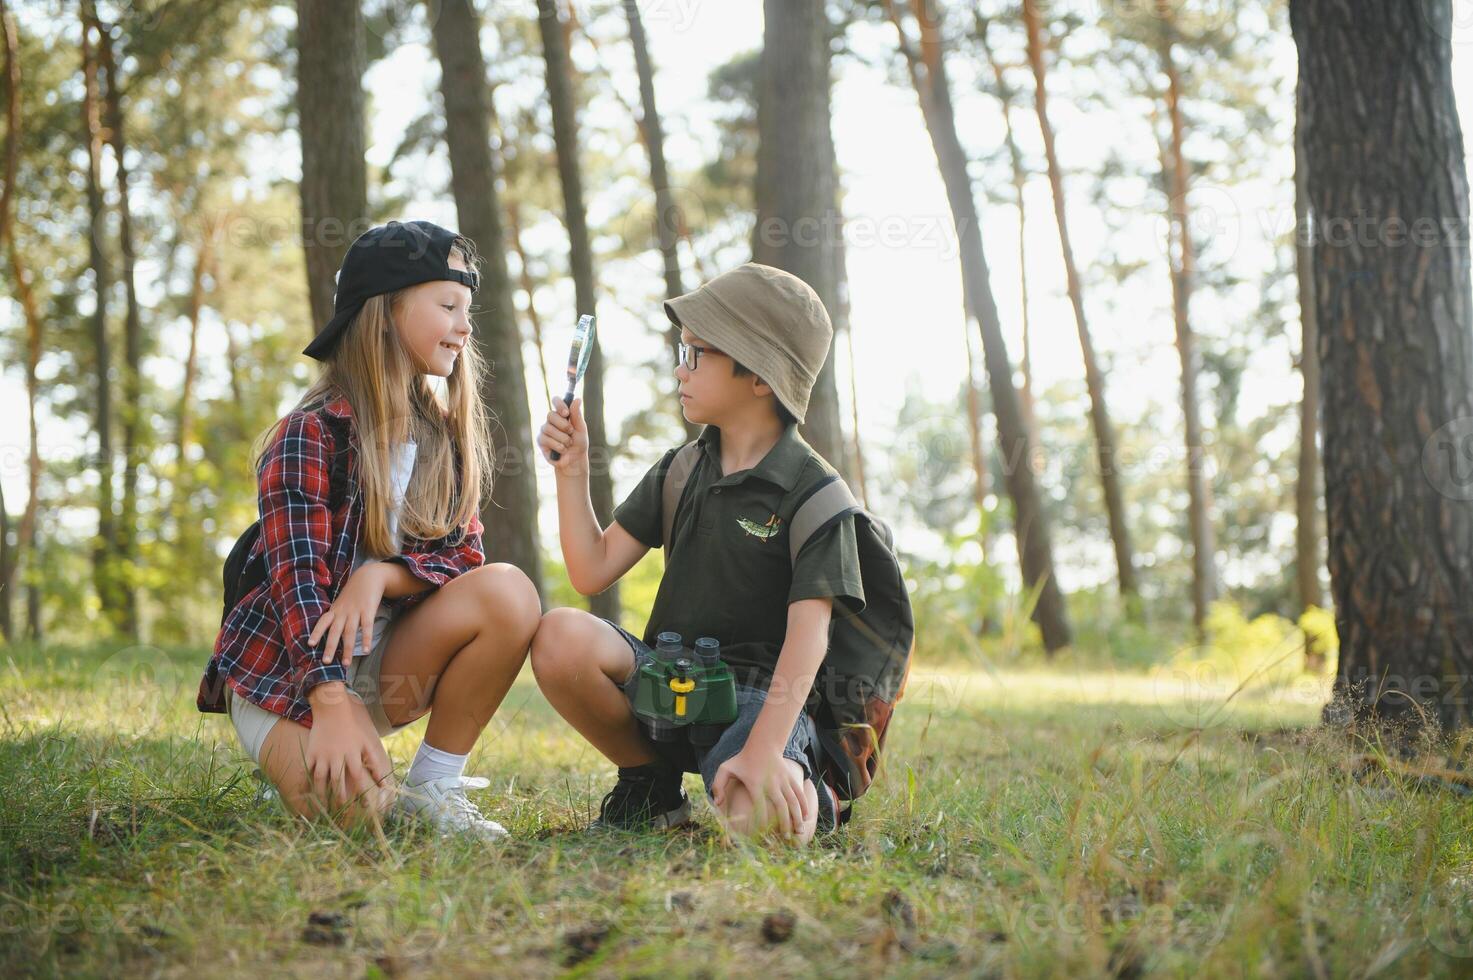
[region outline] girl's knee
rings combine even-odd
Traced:
[[[542,616],[541,602],[535,587],[525,573],[515,566],[507,563],[493,563],[466,573],[479,587],[481,600],[498,621],[499,628],[507,634],[525,637],[529,644]]]

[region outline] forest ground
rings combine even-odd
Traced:
[[[7,647],[0,654],[0,974],[209,976],[634,975],[866,976],[870,975],[1463,976],[1473,967],[1473,806],[1466,797],[1390,769],[1378,749],[1315,729],[1328,689],[1325,678],[1247,687],[1163,671],[1118,671],[1062,662],[1034,670],[916,669],[891,731],[882,776],[847,827],[806,849],[733,843],[722,832],[694,775],[695,826],[670,833],[587,832],[614,769],[558,720],[525,670],[472,756],[468,772],[493,781],[472,797],[515,836],[502,847],[443,841],[411,826],[345,833],[296,820],[257,796],[253,767],[238,751],[226,716],[198,714],[193,695],[206,653],[198,649]],[[422,721],[386,742],[401,774],[423,731]]]

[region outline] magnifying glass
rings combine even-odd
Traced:
[[[564,399],[565,405],[570,407],[574,397],[576,388],[586,371],[594,345],[596,331],[594,315],[581,315],[576,326],[571,344],[567,372],[568,383]],[[555,450],[550,453],[550,458],[555,461],[561,458],[561,453]]]

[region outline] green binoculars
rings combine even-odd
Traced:
[[[734,675],[721,658],[719,642],[711,637],[698,637],[693,650],[685,647],[679,633],[663,632],[658,635],[654,657],[641,666],[636,684],[634,711],[647,735],[656,742],[688,741],[701,746],[713,745],[724,730],[737,716]]]

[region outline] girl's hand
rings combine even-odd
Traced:
[[[712,800],[725,814],[732,783],[740,783],[751,796],[753,804],[752,824],[754,828],[761,828],[774,823],[783,836],[792,838],[807,821],[809,816],[802,778],[797,775],[781,754],[744,749],[720,765],[712,784]]]
[[[559,475],[572,475],[582,471],[586,466],[588,458],[589,438],[583,415],[581,398],[574,399],[570,408],[560,398],[556,398],[537,439],[538,446]],[[552,460],[550,454],[555,451],[562,455],[558,460]]]
[[[314,687],[313,706],[313,723],[308,733],[305,761],[315,796],[329,812],[350,804],[366,812],[381,812],[389,801],[384,795],[394,793],[391,763],[362,704],[350,695],[340,682],[328,682],[318,688],[334,688],[329,693]]]
[[[344,663],[352,654],[354,637],[361,634],[363,651],[372,650],[372,630],[377,610],[386,588],[386,569],[382,562],[369,561],[352,573],[328,611],[318,620],[309,636],[309,646],[315,645],[325,632],[327,637],[322,660],[324,664],[333,662],[340,641]]]

